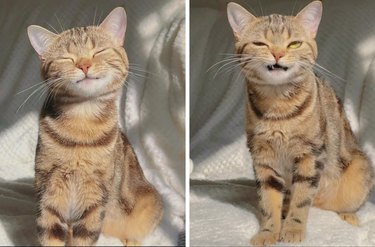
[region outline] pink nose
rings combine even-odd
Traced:
[[[91,64],[85,63],[84,64],[80,64],[76,66],[81,69],[84,73],[86,76],[88,72],[89,67],[90,69]]]
[[[273,57],[274,57],[276,61],[277,63],[280,59],[281,58],[285,55],[285,52],[281,51],[282,52],[272,52]]]

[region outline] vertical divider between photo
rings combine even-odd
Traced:
[[[185,184],[185,217],[185,245],[190,247],[190,182],[189,177],[190,179],[190,140],[190,0],[185,0],[185,177],[186,175]]]

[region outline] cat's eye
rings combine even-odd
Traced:
[[[268,45],[262,42],[259,42],[257,41],[252,43],[256,46],[268,46]]]
[[[302,44],[302,42],[300,41],[295,41],[291,42],[288,46],[288,48],[294,49],[299,48]]]
[[[60,57],[59,60],[69,60],[73,63],[75,63],[74,59],[70,57]]]
[[[107,48],[103,48],[105,49],[102,49],[98,51],[93,54],[93,57],[97,56],[97,55],[102,53],[106,51],[107,50],[109,49]]]

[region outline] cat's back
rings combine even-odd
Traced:
[[[325,123],[325,129],[324,127],[327,149],[333,150],[329,153],[332,159],[341,160],[349,159],[353,154],[360,152],[364,156],[353,132],[349,121],[346,115],[341,99],[336,94],[334,90],[330,85],[328,81],[317,77],[318,87],[319,106],[321,113],[321,118]]]

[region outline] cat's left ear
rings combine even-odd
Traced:
[[[124,42],[125,35],[127,23],[127,19],[125,9],[121,7],[118,7],[113,10],[110,13],[99,26],[102,28],[113,37],[119,46],[122,46]]]
[[[296,17],[300,22],[304,28],[308,31],[311,37],[311,38],[315,38],[318,30],[322,15],[322,5],[321,1],[314,1],[309,4],[296,15]]]

